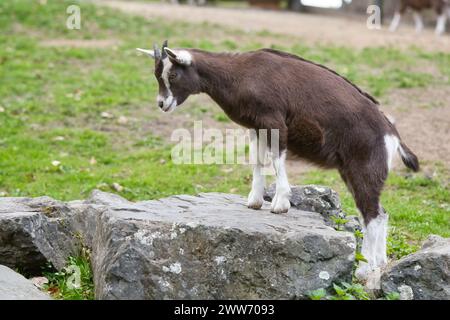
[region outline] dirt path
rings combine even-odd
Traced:
[[[265,31],[299,37],[308,43],[318,43],[351,46],[357,48],[387,46],[406,48],[416,46],[426,50],[450,52],[450,34],[442,37],[436,37],[430,29],[417,36],[413,28],[404,23],[396,34],[385,30],[368,30],[366,26],[366,18],[362,16],[356,20],[340,17],[323,16],[315,14],[304,14],[253,9],[237,9],[210,7],[197,7],[156,3],[147,3],[128,1],[120,1],[102,0],[95,3],[146,17],[162,17],[176,21],[182,20],[197,23],[208,22],[249,31]]]

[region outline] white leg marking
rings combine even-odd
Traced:
[[[380,214],[378,218],[380,219],[380,231],[378,235],[376,247],[376,267],[381,268],[385,267],[387,263],[387,253],[386,249],[387,245],[388,225],[389,216],[383,212],[383,210],[380,206]]]
[[[367,280],[371,274],[382,268],[387,263],[386,250],[387,215],[383,213],[371,221],[369,223],[364,229],[364,237],[361,250],[362,255],[366,258],[367,262],[361,261],[356,272],[356,277],[362,280]]]
[[[266,144],[262,141],[260,142],[257,137],[255,133],[251,133],[250,138],[251,138],[250,151],[254,160],[256,160],[253,170],[253,175],[252,188],[250,193],[248,197],[248,207],[254,209],[260,209],[264,202],[263,198],[265,186],[265,177],[262,173],[262,171],[267,150]]]
[[[396,12],[392,21],[389,29],[391,32],[395,32],[398,28],[401,20],[401,14],[397,12],[397,14]]]
[[[273,155],[273,163],[276,174],[276,193],[274,199],[272,200],[271,211],[274,213],[279,214],[288,212],[291,206],[290,201],[291,190],[290,185],[288,181],[287,174],[285,168],[286,150],[282,151],[280,156],[276,155]]]
[[[385,135],[384,139],[385,141],[386,152],[387,164],[390,171],[392,164],[392,162],[393,158],[397,151],[400,147],[399,139],[395,136],[391,135]]]
[[[423,31],[424,27],[424,25],[422,17],[418,12],[414,12],[413,17],[414,17],[415,25],[415,29],[416,33],[419,33]]]
[[[376,218],[369,222],[364,231],[364,237],[361,251],[362,255],[366,258],[367,262],[360,262],[359,266],[356,272],[356,276],[360,279],[365,280],[369,279],[372,273],[379,273],[379,270],[387,263],[386,248],[387,225],[388,217],[385,213],[380,213]]]
[[[444,13],[438,17],[435,33],[437,34],[435,35],[442,35],[445,31],[447,19],[447,15]],[[449,12],[450,14],[450,11]]]

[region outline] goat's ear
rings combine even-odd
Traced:
[[[188,51],[184,50],[179,51],[175,51],[165,46],[164,50],[172,63],[188,66],[192,63],[192,57],[190,53]]]
[[[154,59],[155,57],[155,51],[153,50],[149,50],[138,48],[135,49],[138,50],[138,51],[146,54],[152,58]]]

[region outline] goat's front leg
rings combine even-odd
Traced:
[[[265,177],[263,174],[263,170],[267,149],[266,144],[264,140],[259,140],[257,135],[255,132],[251,132],[250,137],[251,141],[250,145],[250,149],[251,157],[254,163],[253,174],[252,188],[250,193],[248,197],[248,207],[252,209],[259,210],[263,205],[264,201]]]
[[[291,190],[286,171],[285,167],[286,153],[285,149],[280,152],[274,152],[272,156],[273,164],[276,174],[276,192],[272,202],[271,208],[271,212],[278,214],[280,214],[288,212],[291,206],[290,201]]]

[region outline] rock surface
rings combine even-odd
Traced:
[[[339,195],[335,191],[328,187],[313,185],[307,185],[305,186],[291,186],[291,195],[290,200],[292,207],[304,211],[320,213],[324,218],[327,225],[335,226],[335,222],[332,218],[339,218],[349,220],[344,226],[345,230],[353,232],[362,229],[358,217],[347,217],[345,212],[342,209]],[[264,197],[265,200],[271,202],[275,195],[276,186],[274,182],[266,189]]]
[[[33,283],[14,271],[9,268],[5,266],[0,265],[0,300],[50,300],[51,298],[46,294],[38,289]]]
[[[400,292],[402,299],[429,300],[450,300],[450,239],[446,239],[436,236],[431,236],[424,244],[421,250],[405,257],[396,262],[387,269],[383,274],[381,280],[382,289],[385,293],[394,292]]]
[[[336,231],[321,214],[299,210],[294,208],[287,215],[274,215],[269,212],[270,203],[266,202],[262,211],[248,210],[244,197],[224,194],[204,194],[197,196],[176,196],[159,200],[132,203],[116,195],[95,191],[88,200],[63,203],[46,197],[33,199],[21,198],[0,198],[0,263],[30,271],[39,268],[48,261],[61,269],[67,257],[75,252],[81,242],[92,249],[92,261],[97,299],[228,299],[280,299],[305,298],[308,291],[331,286],[333,282],[350,281],[355,253],[355,240],[352,233]]]
[[[76,245],[76,240],[71,233],[69,222],[64,216],[71,210],[65,204],[47,197],[41,197],[32,199],[26,198],[1,198],[0,203],[0,264],[8,266],[12,268],[18,268],[30,274],[38,274],[42,272],[42,267],[49,262],[59,269],[65,265],[68,256],[75,251]]]
[[[99,218],[93,249],[93,260],[97,297],[103,299],[282,299],[305,298],[308,291],[331,286],[333,282],[350,281],[354,261],[355,241],[351,233],[339,232],[326,225],[320,214],[293,209],[286,215],[274,215],[269,212],[270,203],[266,203],[262,211],[252,211],[246,208],[246,199],[239,196],[222,194],[202,194],[198,196],[176,196],[160,200],[134,203],[100,192],[95,192],[86,204],[104,206]]]

